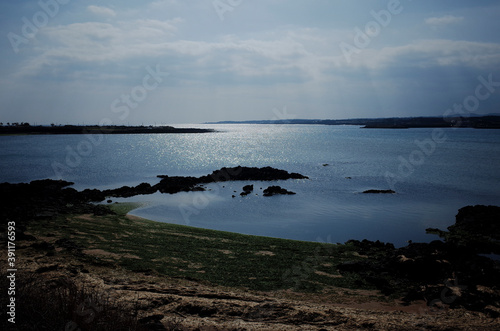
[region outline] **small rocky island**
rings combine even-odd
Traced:
[[[397,193],[393,190],[387,189],[389,190],[372,189],[368,190],[366,190],[361,193],[368,194],[394,194]]]
[[[92,204],[92,203],[105,201],[108,197],[130,197],[138,195],[146,195],[158,192],[172,194],[180,192],[199,191],[206,191],[201,185],[218,182],[235,181],[268,181],[294,179],[308,179],[308,177],[298,173],[290,173],[284,170],[267,167],[224,167],[209,174],[201,177],[159,175],[160,183],[153,185],[145,182],[133,187],[125,186],[114,189],[101,190],[95,189],[86,189],[81,192],[69,187],[75,183],[62,180],[36,180],[29,183],[22,183],[16,184],[0,183],[0,196],[5,205],[4,211],[8,214],[2,215],[4,219],[18,215],[25,215],[27,219],[36,218],[52,217],[56,214],[74,212],[99,214],[105,212],[104,206]],[[246,185],[243,190],[249,194],[253,189],[253,185]]]
[[[270,186],[263,191],[264,195],[263,193],[264,196],[283,195],[293,195],[297,193],[290,191],[289,191],[279,186]]]

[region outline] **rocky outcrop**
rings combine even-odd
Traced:
[[[416,300],[426,300],[430,306],[446,305],[450,307],[460,307],[495,314],[491,307],[500,307],[500,263],[482,255],[492,253],[500,254],[500,207],[492,206],[467,206],[458,211],[455,224],[449,227],[447,231],[428,228],[428,232],[437,234],[443,239],[425,243],[411,243],[405,247],[397,248],[390,244],[365,240],[361,241],[350,240],[345,244],[356,247],[357,255],[343,255],[342,262],[337,265],[339,271],[344,277],[359,280],[359,285],[379,289],[385,294],[404,298],[407,303]],[[4,183],[0,184],[0,217],[5,222],[16,221],[16,240],[35,240],[24,232],[28,222],[35,222],[40,219],[55,218],[63,214],[91,214],[100,215],[113,213],[105,206],[91,203],[104,200],[107,194],[128,195],[140,192],[152,192],[157,190],[156,185],[142,184],[135,187],[124,187],[114,190],[85,190],[80,192],[70,187],[73,183],[64,181],[41,180],[28,183],[14,184]],[[163,177],[172,180],[170,188],[174,191],[178,189],[172,184],[177,184],[181,188],[195,189],[200,185],[199,178],[191,177]],[[45,248],[53,252],[56,246],[80,254],[81,248],[69,239],[61,238]],[[294,194],[278,186],[269,186],[263,193]],[[0,234],[5,238],[5,226]],[[245,185],[244,191],[251,189]],[[62,226],[66,218],[61,218]]]
[[[293,195],[297,193],[290,191],[289,191],[279,186],[270,186],[263,191],[263,195],[266,196],[271,196],[280,194],[283,195]]]
[[[239,166],[235,167],[229,168],[224,167],[218,170],[213,171],[212,174],[200,177],[180,177],[158,176],[163,179],[158,184],[153,186],[153,189],[156,189],[163,193],[175,193],[183,191],[187,191],[204,190],[204,189],[198,185],[217,182],[234,181],[251,181],[249,180],[264,181],[282,180],[293,179],[308,179],[308,177],[297,173],[290,173],[284,170],[267,167],[260,168],[254,167],[246,167]]]
[[[126,186],[114,189],[103,190],[93,189],[86,189],[81,192],[69,187],[75,183],[59,180],[36,180],[29,183],[12,184],[8,183],[0,183],[0,198],[2,202],[0,209],[0,217],[5,220],[19,221],[17,229],[22,236],[23,224],[33,219],[40,219],[55,218],[58,214],[71,213],[88,213],[99,215],[112,213],[109,208],[102,205],[98,205],[91,203],[105,201],[107,197],[131,197],[137,195],[145,195],[157,192],[174,194],[172,193],[206,190],[199,185],[217,182],[244,180],[251,180],[264,181],[294,179],[307,179],[307,177],[297,173],[290,173],[284,170],[267,167],[260,168],[254,167],[239,167],[223,168],[201,177],[165,176],[157,176],[162,179],[156,184],[142,183],[134,187]],[[249,193],[252,186],[245,186],[243,190]]]
[[[107,197],[129,197],[137,195],[145,195],[152,194],[158,191],[162,193],[167,193],[172,194],[180,192],[201,191],[206,190],[200,185],[218,182],[233,181],[246,181],[250,180],[265,181],[295,179],[306,179],[309,177],[296,173],[290,173],[284,170],[267,167],[260,168],[254,167],[239,167],[227,168],[225,167],[215,171],[212,174],[200,177],[159,175],[160,181],[158,184],[152,185],[148,183],[142,183],[134,187],[124,186],[116,189],[102,190],[84,190],[81,194],[90,201],[103,201]],[[247,192],[244,187],[243,191]]]
[[[197,191],[203,191],[204,189],[198,185],[206,182],[200,181],[200,179],[195,177],[187,177],[175,176],[171,177],[167,176],[157,176],[161,178],[161,182],[153,186],[153,189],[161,192],[162,193],[169,193],[171,194],[180,192]]]
[[[21,240],[29,238],[24,233],[26,226],[30,221],[37,220],[54,218],[61,214],[67,214],[72,213],[101,215],[104,214],[112,214],[111,210],[104,206],[91,203],[104,200],[105,196],[100,190],[85,190],[80,192],[67,186],[73,185],[74,183],[60,180],[47,180],[36,180],[29,183],[22,183],[16,184],[4,183],[0,183],[0,218],[6,222],[11,221],[16,222],[17,239]]]
[[[247,185],[243,187],[243,192],[240,193],[241,196],[245,196],[249,194],[253,191],[254,188],[253,185]]]
[[[392,194],[396,193],[395,191],[391,190],[386,190],[370,189],[371,190],[366,190],[361,193],[370,194]]]
[[[284,170],[267,167],[258,168],[256,167],[246,167],[236,166],[238,167],[228,168],[224,167],[219,170],[217,170],[206,176],[200,177],[200,181],[208,183],[212,182],[231,181],[246,181],[250,180],[265,181],[277,180],[298,179],[308,179],[308,177],[297,173],[290,173]]]
[[[444,231],[437,229],[430,228],[426,230],[429,233],[436,234],[443,238],[445,242],[455,246],[464,248],[475,253],[486,254],[494,253],[495,254],[500,254],[500,207],[496,206],[491,206],[478,205],[474,206],[469,206],[461,208],[456,216],[456,220],[455,224],[448,227],[448,231]]]
[[[436,229],[427,229],[428,233],[439,234],[445,241],[436,240],[429,243],[413,243],[397,249],[390,244],[366,241],[348,241],[346,244],[355,246],[363,259],[357,259],[340,264],[338,268],[342,275],[357,274],[363,281],[377,288],[387,295],[403,296],[405,301],[426,300],[430,306],[445,305],[483,311],[489,306],[500,307],[500,291],[498,280],[500,276],[500,263],[478,254],[497,252],[500,235],[500,207],[490,206],[469,206],[460,209],[456,217],[456,223],[448,228],[449,232]]]

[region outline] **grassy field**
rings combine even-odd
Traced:
[[[72,215],[60,216],[57,220],[34,222],[28,230],[35,236],[53,237],[69,239],[81,247],[84,254],[81,258],[96,264],[117,264],[129,270],[194,280],[211,284],[265,291],[291,288],[300,291],[314,292],[330,286],[353,288],[371,288],[355,274],[341,276],[337,270],[337,265],[342,262],[362,259],[353,246],[296,241],[236,234],[157,222],[131,217],[126,217],[126,213],[138,206],[133,204],[115,204],[111,206],[117,215],[96,216],[92,215]]]

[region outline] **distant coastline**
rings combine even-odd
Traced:
[[[500,129],[500,116],[496,115],[486,115],[484,116],[456,117],[410,117],[402,118],[398,117],[388,118],[378,118],[346,119],[335,120],[327,119],[291,119],[269,120],[233,121],[207,122],[203,124],[298,124],[337,125],[356,125],[364,128],[397,129],[420,128],[440,128],[453,127],[457,128]]]
[[[50,134],[148,134],[197,133],[215,132],[213,129],[190,128],[175,128],[171,126],[98,126],[96,125],[90,126],[70,125],[32,126],[27,123],[16,124],[18,125],[0,126],[0,135],[27,135]]]

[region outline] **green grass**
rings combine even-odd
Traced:
[[[129,202],[125,203],[116,203],[108,205],[109,208],[114,212],[121,216],[124,216],[131,211],[140,207],[144,204],[141,203]]]
[[[238,234],[144,220],[132,220],[123,216],[138,205],[134,204],[115,204],[110,206],[118,215],[83,217],[79,215],[69,215],[56,220],[32,223],[29,230],[35,235],[56,234],[56,237],[70,239],[87,249],[99,249],[113,254],[109,256],[102,255],[88,260],[115,263],[131,271],[142,272],[146,271],[168,276],[190,279],[225,286],[245,288],[253,290],[275,290],[289,288],[302,291],[317,291],[327,286],[336,286],[352,288],[364,287],[366,285],[356,274],[339,276],[336,266],[342,262],[363,259],[355,254],[355,248],[349,245],[326,244],[296,241]]]

